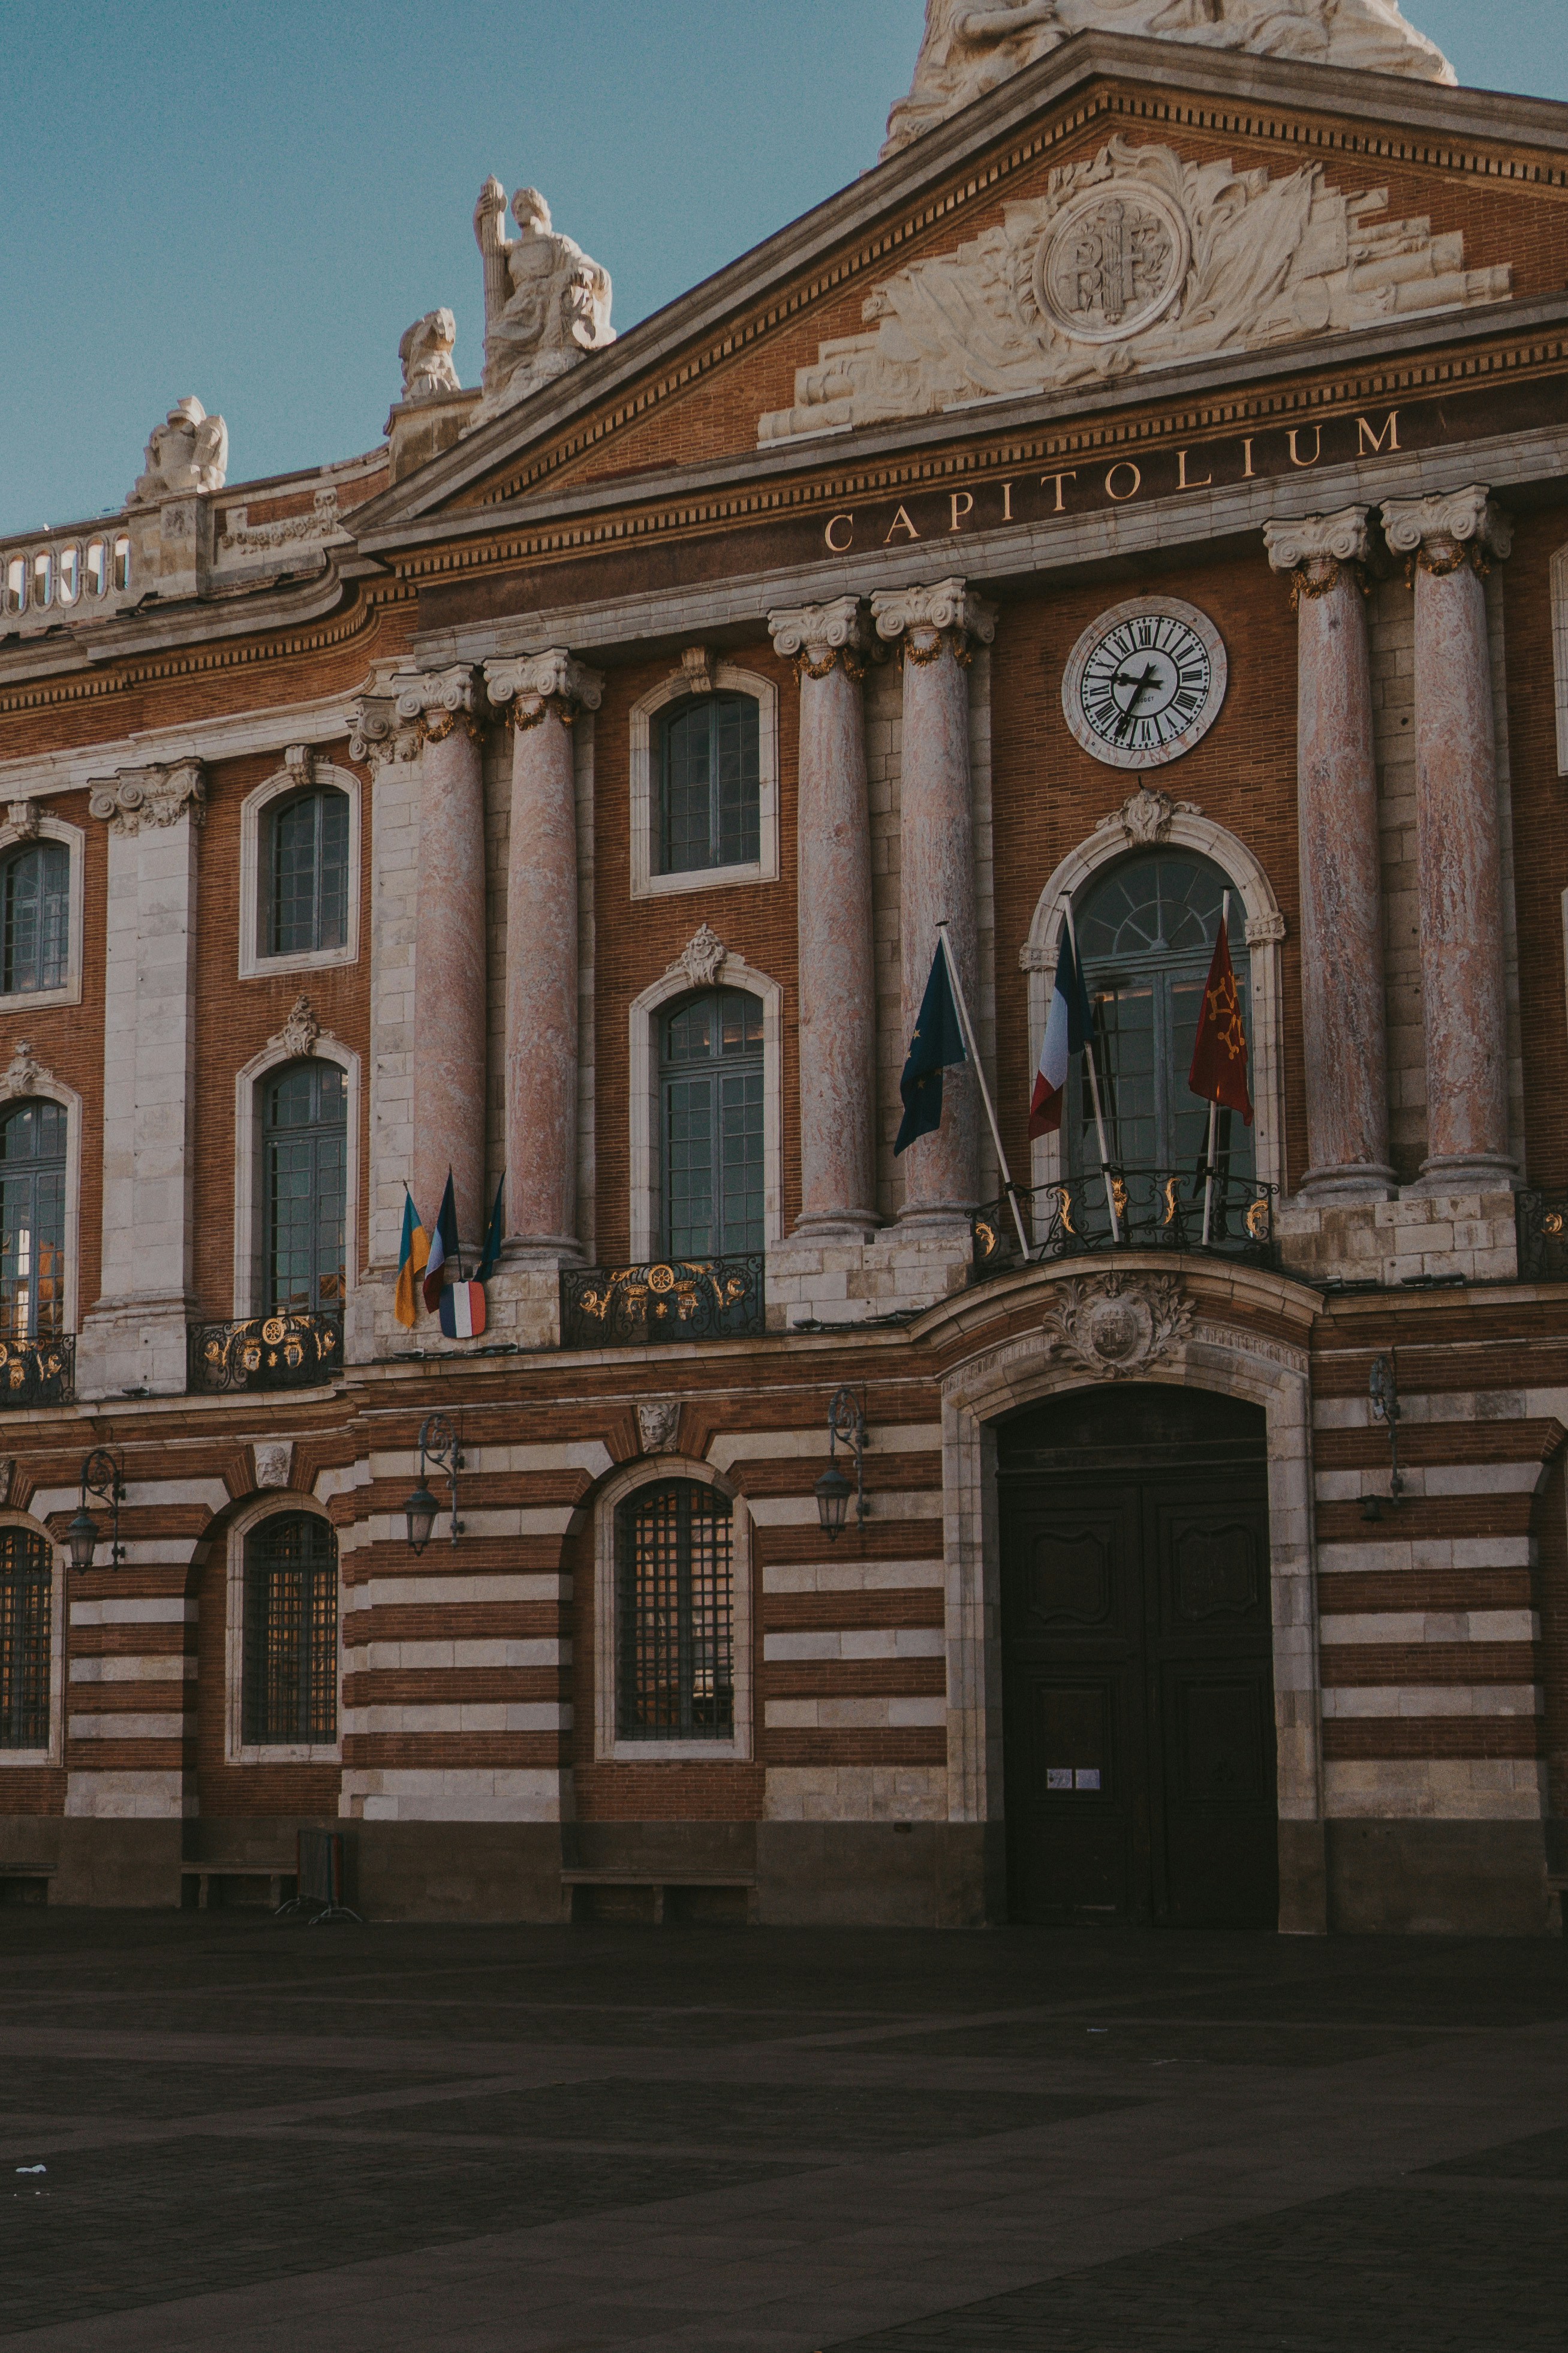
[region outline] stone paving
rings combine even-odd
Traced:
[[[310,1926],[258,1913],[113,1915],[0,1910],[0,2336],[81,2353],[300,2353],[505,2352],[937,2353],[1531,2353],[1568,2335],[1568,1958],[1562,1943],[982,1933]]]

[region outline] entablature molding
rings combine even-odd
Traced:
[[[176,765],[183,761],[199,761],[206,765],[258,754],[275,754],[283,765],[289,745],[319,745],[346,741],[353,727],[355,696],[339,694],[307,702],[266,707],[136,733],[89,745],[37,754],[0,763],[0,801],[42,798],[84,790],[123,769]]]

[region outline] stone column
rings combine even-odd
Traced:
[[[818,1238],[862,1238],[876,1229],[875,1114],[876,1013],[870,845],[862,688],[868,633],[860,599],[847,596],[826,605],[777,611],[768,617],[776,650],[794,660],[800,681],[798,816],[799,1072],[802,1204],[795,1232]]]
[[[948,920],[948,937],[972,1015],[979,997],[967,674],[972,638],[988,644],[995,633],[995,612],[956,577],[930,586],[878,593],[870,599],[878,632],[900,646],[904,663],[901,725],[900,927],[904,1044],[912,1031],[936,950],[938,919]],[[900,1221],[941,1229],[963,1221],[978,1197],[978,1093],[973,1071],[965,1065],[946,1072],[942,1129],[917,1141],[903,1160],[907,1189]]]
[[[1330,516],[1266,524],[1265,541],[1272,568],[1290,575],[1299,623],[1298,777],[1303,1021],[1310,1167],[1300,1189],[1306,1199],[1388,1198],[1392,1187],[1380,853],[1369,647],[1363,567],[1368,554],[1367,509],[1353,507]]]
[[[491,702],[508,706],[515,731],[508,874],[506,1034],[507,1258],[556,1262],[580,1255],[576,1227],[578,1040],[578,875],[574,724],[582,711],[598,709],[604,681],[562,649],[485,665]]]
[[[487,931],[484,801],[480,748],[484,722],[483,683],[467,664],[432,674],[399,673],[393,681],[396,720],[420,740],[412,1047],[413,1140],[411,1181],[417,1213],[429,1225],[438,1214],[448,1166],[452,1169],[459,1232],[471,1246],[481,1240],[485,1223]]]
[[[1497,750],[1484,579],[1490,557],[1507,557],[1512,527],[1480,485],[1444,495],[1384,503],[1382,512],[1390,548],[1410,557],[1415,596],[1415,685],[1417,773],[1417,845],[1428,1149],[1420,1177],[1422,1190],[1449,1193],[1507,1185],[1518,1175],[1509,1153],[1507,1037]]]

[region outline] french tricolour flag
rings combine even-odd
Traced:
[[[1059,1131],[1062,1123],[1067,1082],[1075,1057],[1093,1041],[1093,1014],[1075,953],[1071,931],[1064,922],[1052,996],[1031,1103],[1027,1134],[1033,1137]]]
[[[483,1283],[479,1281],[458,1279],[452,1282],[442,1291],[438,1309],[440,1328],[444,1335],[452,1338],[478,1337],[485,1331],[487,1319],[486,1294]]]

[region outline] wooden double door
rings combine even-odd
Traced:
[[[1005,1790],[1011,1913],[1021,1919],[1272,1929],[1279,1920],[1278,1831],[1266,1440],[1261,1410],[1199,1391],[1117,1386],[1048,1402],[1002,1425],[998,1434],[1001,1507]]]

